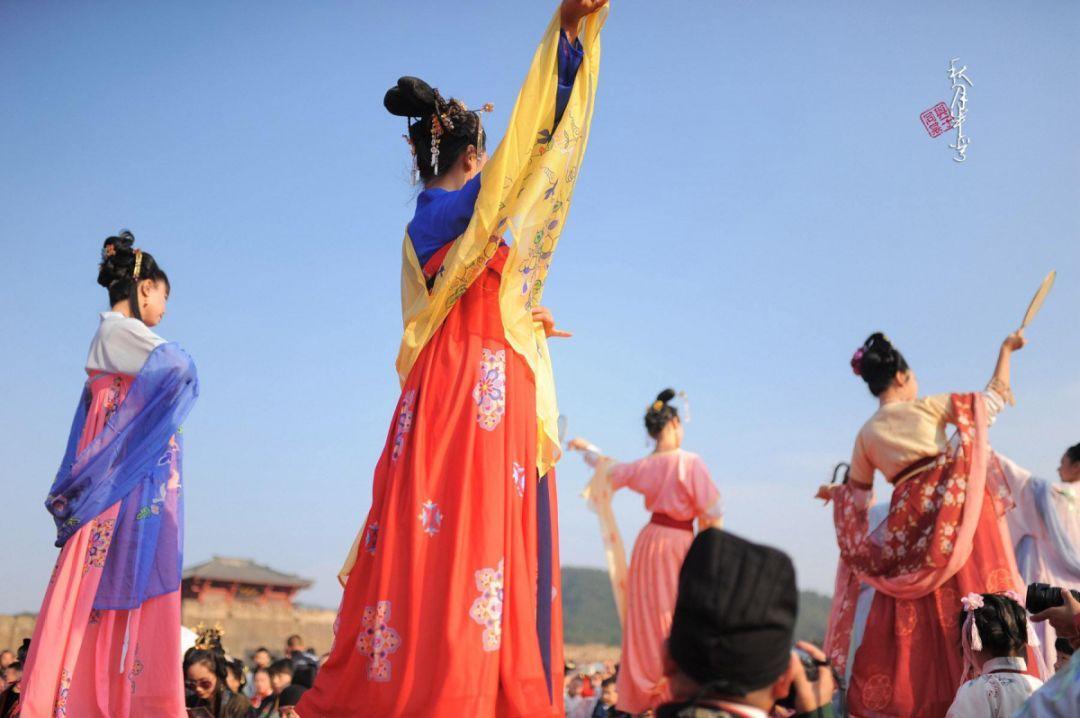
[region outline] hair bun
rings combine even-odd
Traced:
[[[666,404],[675,398],[676,394],[675,390],[671,388],[666,388],[657,395],[656,400],[664,404]]]
[[[868,337],[852,359],[852,368],[867,384],[872,394],[877,397],[890,386],[898,372],[907,372],[909,367],[903,356],[883,333],[877,332]]]
[[[384,96],[384,106],[392,115],[404,117],[423,117],[436,111],[436,94],[432,87],[419,78],[408,76],[399,78],[396,86],[389,89]]]
[[[134,267],[134,236],[129,230],[121,230],[118,235],[108,237],[103,244],[101,252],[101,261],[99,265],[98,285],[109,288],[121,281],[130,280]]]

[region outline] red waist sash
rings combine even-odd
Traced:
[[[652,514],[650,521],[651,523],[672,528],[685,530],[693,533],[693,520],[688,520],[684,521],[678,520],[666,514],[657,512]]]

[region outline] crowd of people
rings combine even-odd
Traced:
[[[277,658],[265,647],[260,647],[253,652],[248,663],[227,653],[222,644],[220,630],[212,629],[200,632],[195,645],[185,653],[183,664],[188,714],[201,718],[284,718],[296,706],[304,692],[312,687],[319,668],[319,659],[304,643],[299,634],[287,638],[282,656]]]
[[[222,641],[224,634],[220,628],[204,629],[200,627],[193,645],[184,652],[180,665],[184,678],[185,713],[192,718],[285,718],[303,695],[313,684],[320,665],[320,659],[304,642],[301,636],[294,634],[287,639],[280,656],[275,656],[267,647],[260,647],[249,654],[248,661],[228,653]],[[23,665],[31,641],[27,638],[17,653],[10,650],[0,650],[0,718],[17,718],[21,717],[20,692]],[[75,714],[59,712],[67,706],[61,703],[54,715],[75,718]]]

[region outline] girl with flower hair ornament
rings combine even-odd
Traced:
[[[1004,339],[993,376],[984,392],[919,397],[916,377],[903,356],[882,333],[874,333],[852,356],[852,368],[879,401],[879,408],[858,433],[845,483],[821,487],[817,497],[834,502],[834,520],[841,555],[825,647],[833,664],[843,673],[849,657],[854,616],[860,582],[875,589],[862,641],[854,653],[848,703],[853,716],[879,715],[936,718],[944,717],[960,685],[966,679],[964,662],[955,650],[956,608],[963,595],[1024,590],[1011,547],[1005,539],[1003,517],[1011,502],[1007,484],[988,446],[987,429],[1010,398],[1010,356],[1026,344],[1021,331]],[[888,516],[875,530],[869,532],[868,509],[873,503],[872,480],[877,470],[894,486]],[[1037,672],[1037,661],[1029,659],[1026,670]],[[956,428],[951,438],[945,432],[950,425]]]
[[[966,668],[976,676],[962,685],[947,713],[947,718],[1010,718],[1043,683],[1027,673],[1028,624],[1026,611],[1019,595],[1010,590],[1001,594],[969,594],[961,599],[962,610],[960,617],[962,652]]]

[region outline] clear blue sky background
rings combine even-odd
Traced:
[[[1048,269],[1059,269],[1059,282],[1014,369],[1018,405],[1002,416],[992,435],[997,448],[1048,477],[1065,447],[1080,440],[1080,4],[1073,2],[616,2],[605,32],[600,91],[588,155],[545,300],[575,337],[554,347],[560,402],[571,429],[628,460],[647,451],[639,415],[658,390],[669,384],[689,391],[694,409],[686,445],[704,456],[727,499],[729,528],[793,552],[802,586],[830,592],[836,554],[830,514],[810,499],[875,405],[846,362],[870,331],[884,329],[908,355],[928,392],[982,388],[999,345]],[[36,610],[55,554],[52,523],[41,505],[59,460],[83,374],[85,352],[107,298],[94,281],[100,241],[125,226],[167,267],[174,289],[161,334],[187,347],[199,363],[203,396],[186,426],[187,563],[220,554],[250,557],[317,580],[305,601],[336,606],[334,574],[368,508],[372,473],[398,391],[392,364],[399,337],[399,254],[403,226],[413,211],[402,122],[382,110],[381,95],[401,74],[416,74],[471,104],[496,103],[489,129],[497,139],[554,2],[212,3],[69,3],[8,0],[0,5],[0,307],[7,320],[0,386],[0,471],[3,499],[0,611]],[[564,564],[600,566],[603,559],[595,521],[577,497],[587,471],[571,456],[558,473]],[[947,137],[929,139],[917,117],[950,94],[945,69],[953,56],[970,67],[969,161],[953,163]],[[618,498],[618,518],[629,543],[647,518],[637,496]]]

